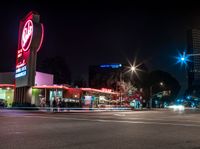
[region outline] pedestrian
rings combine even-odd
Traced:
[[[57,110],[57,103],[55,99],[53,99],[53,104],[52,102],[53,108],[53,112],[56,112]]]
[[[63,98],[61,101],[61,111],[64,111],[65,106],[66,108],[66,104]]]
[[[45,98],[41,98],[40,106],[43,107],[45,107],[46,102]]]
[[[58,112],[62,111],[61,110],[61,98],[58,98],[57,101]]]

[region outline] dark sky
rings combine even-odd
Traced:
[[[81,74],[86,75],[88,70],[88,65],[115,62],[128,64],[127,60],[133,61],[137,57],[137,63],[145,62],[151,70],[160,69],[170,73],[179,80],[181,85],[186,86],[186,73],[179,65],[175,65],[176,61],[173,57],[177,55],[178,51],[186,49],[186,31],[193,26],[198,26],[198,21],[200,13],[200,4],[192,4],[184,2],[180,3],[167,3],[163,2],[159,4],[155,3],[144,3],[146,2],[123,4],[118,3],[108,4],[90,4],[85,1],[81,3],[66,4],[55,1],[51,3],[47,1],[39,2],[31,2],[19,1],[7,4],[1,4],[0,9],[0,16],[1,20],[0,31],[0,47],[1,51],[0,58],[0,71],[14,71],[15,67],[15,55],[17,48],[19,21],[31,10],[37,11],[41,16],[41,21],[44,25],[45,29],[44,42],[38,56],[39,60],[54,56],[64,56],[71,70],[73,77]]]

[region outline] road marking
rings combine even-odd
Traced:
[[[200,123],[200,121],[198,120],[192,120],[192,121],[188,119],[172,119],[168,120],[168,118],[158,118],[160,119],[154,118],[156,119],[150,118],[123,118],[121,119],[135,120],[139,120],[152,121],[177,121],[175,122],[180,121],[182,122],[183,120],[184,122],[187,121],[196,123]]]
[[[128,121],[124,120],[126,121],[115,120],[99,119],[95,119],[79,118],[69,118],[59,117],[55,117],[39,116],[23,116],[21,117],[34,118],[40,118],[49,119],[64,120],[70,120],[85,121],[97,122],[116,123],[123,123],[136,124],[140,124],[155,125],[166,125],[177,126],[192,127],[200,127],[200,124],[191,124],[187,123],[189,124],[185,123],[186,124],[181,123],[177,123],[161,122],[154,122],[138,121]]]
[[[114,114],[112,115],[119,116],[125,116],[125,114]]]

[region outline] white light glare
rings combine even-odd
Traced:
[[[176,111],[178,110],[181,111],[185,110],[185,107],[182,105],[171,105],[173,106],[169,106],[168,108],[173,109]]]
[[[136,67],[135,66],[131,66],[131,71],[136,71]]]

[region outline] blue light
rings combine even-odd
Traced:
[[[187,65],[187,63],[189,60],[189,55],[185,53],[187,52],[182,52],[184,53],[182,55],[180,52],[178,57],[176,57],[177,61],[177,63],[180,63],[182,65],[183,64]]]
[[[189,99],[192,97],[190,96],[185,97],[188,99]]]
[[[20,73],[21,72],[27,70],[27,68],[28,67],[24,66],[23,67],[16,69],[16,73]]]
[[[17,78],[22,77],[26,75],[26,71],[25,71],[15,74],[15,78]]]
[[[193,109],[195,107],[195,103],[192,103],[191,106]]]
[[[117,68],[122,67],[122,64],[104,64],[99,66],[102,68]]]

